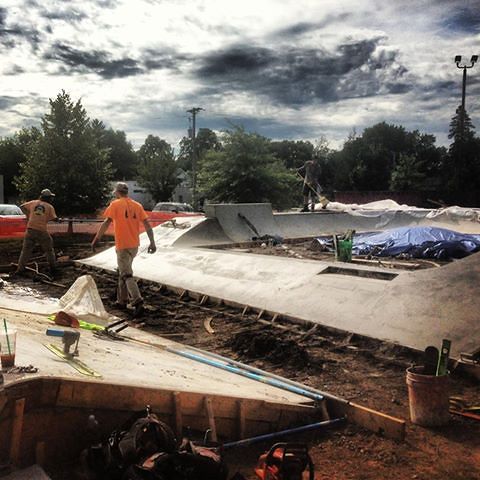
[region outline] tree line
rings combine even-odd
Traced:
[[[452,142],[449,148],[438,146],[433,135],[408,130],[401,126],[382,122],[367,128],[359,135],[353,130],[339,150],[331,149],[324,136],[315,142],[300,140],[274,141],[238,126],[217,134],[210,129],[200,128],[195,142],[198,161],[198,189],[200,196],[212,202],[271,202],[277,209],[300,205],[301,179],[295,171],[311,158],[317,159],[319,182],[325,192],[340,190],[441,191],[456,193],[467,190],[480,190],[480,138],[475,135],[474,127],[468,114],[459,107],[451,120],[449,137]],[[22,129],[10,137],[0,139],[0,172],[4,177],[5,197],[35,198],[40,190],[47,186],[57,193],[56,208],[63,214],[91,213],[106,204],[111,194],[110,181],[135,179],[151,194],[155,201],[169,201],[179,181],[178,170],[191,171],[192,141],[190,137],[181,138],[177,154],[169,143],[157,136],[149,135],[139,149],[135,150],[123,131],[105,127],[102,121],[90,118],[79,100],[75,102],[63,90],[50,103],[50,109],[42,118],[40,126]]]

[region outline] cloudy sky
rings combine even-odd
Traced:
[[[176,144],[185,133],[189,123],[187,109],[198,106],[206,109],[198,116],[198,126],[221,130],[238,123],[273,139],[315,139],[323,135],[337,148],[353,129],[357,131],[383,120],[436,135],[439,144],[446,144],[449,121],[461,99],[461,71],[455,67],[453,56],[480,54],[480,0],[184,0],[2,0],[0,4],[0,49],[1,53],[0,136],[9,135],[21,127],[37,124],[48,108],[48,100],[64,89],[76,100],[80,97],[90,116],[98,118],[112,128],[125,130],[129,139],[138,147],[150,132]],[[480,132],[480,68],[479,64],[468,72],[467,109]]]

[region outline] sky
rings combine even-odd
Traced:
[[[197,126],[220,131],[239,125],[273,139],[316,140],[324,136],[333,148],[339,148],[350,133],[384,121],[435,135],[439,145],[446,145],[450,120],[461,100],[462,71],[455,66],[454,56],[460,54],[468,63],[472,54],[480,55],[480,0],[221,0],[3,0],[0,4],[0,136],[8,136],[24,126],[37,125],[50,106],[48,101],[64,89],[75,101],[80,99],[90,117],[100,119],[109,127],[125,131],[129,140],[138,148],[149,134],[158,135],[176,146],[189,127],[188,108],[203,107],[197,118]],[[466,108],[480,133],[480,67],[480,62],[468,71]]]

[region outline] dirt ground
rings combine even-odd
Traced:
[[[257,321],[256,315],[241,316],[241,312],[229,307],[206,304],[201,306],[194,300],[161,290],[157,284],[139,282],[148,307],[142,318],[135,319],[136,325],[159,335],[166,335],[180,342],[227,356],[328,392],[391,415],[408,420],[408,400],[405,379],[405,367],[422,361],[418,355],[403,348],[319,327],[314,328],[286,323],[276,327]],[[380,479],[471,480],[480,479],[480,422],[453,415],[450,424],[445,427],[434,429],[421,428],[408,422],[406,441],[395,442],[352,425],[327,430],[288,440],[308,442],[315,467],[317,480],[343,480]],[[263,444],[227,454],[231,474],[238,470],[249,479],[254,479],[253,468],[258,457],[269,445]],[[42,284],[29,279],[17,280],[22,284],[32,286],[49,295],[60,297],[83,271],[74,265],[61,268],[56,281],[65,287]],[[89,271],[94,277],[106,307],[116,315],[131,320],[130,314],[114,310],[116,278],[111,274]],[[451,393],[463,397],[470,402],[480,402],[480,389],[477,380],[454,373],[452,377]],[[83,237],[72,240],[56,239],[56,249],[73,259],[90,254]],[[0,267],[17,260],[21,244],[17,242],[0,242]],[[212,326],[214,333],[208,333],[205,323]]]

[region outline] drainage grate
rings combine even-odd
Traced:
[[[318,274],[337,274],[353,276],[379,280],[390,281],[396,278],[399,274],[394,273],[374,271],[364,270],[352,268],[344,267],[329,266],[322,271]]]

